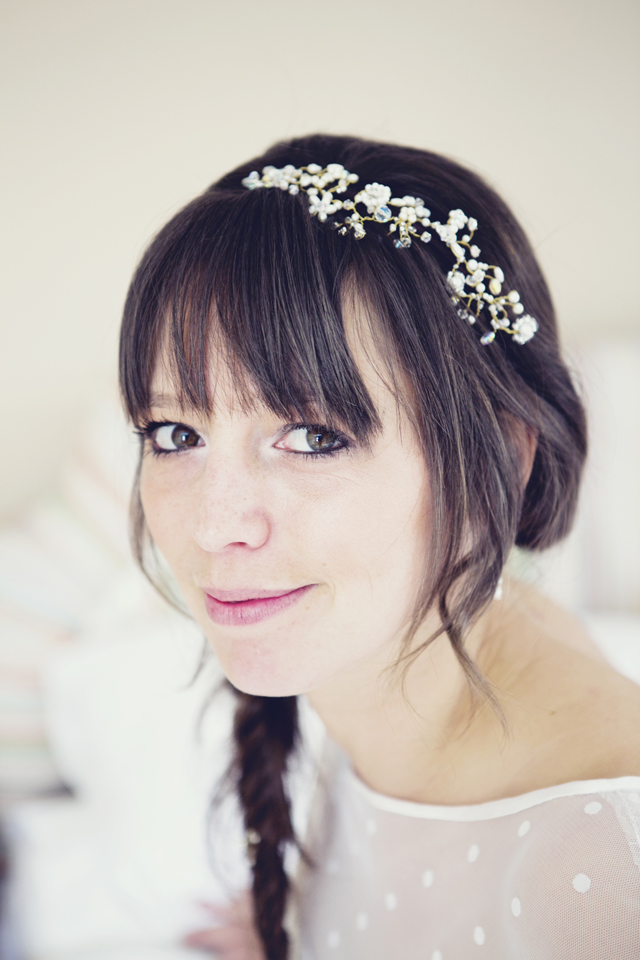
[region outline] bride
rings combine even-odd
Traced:
[[[130,286],[121,336],[121,385],[126,408],[141,437],[141,462],[132,505],[137,558],[151,572],[159,550],[237,695],[234,769],[253,874],[251,895],[218,913],[216,927],[192,935],[189,943],[231,958],[462,960],[467,957],[608,960],[640,957],[640,691],[594,654],[577,621],[502,572],[513,547],[541,551],[562,539],[571,527],[586,448],[585,414],[560,354],[550,294],[525,236],[504,202],[479,177],[437,154],[352,138],[315,135],[283,143],[224,177],[172,219],[149,247]],[[308,835],[293,836],[286,773],[298,746],[298,709],[310,703],[327,727],[328,744]],[[303,854],[294,877],[288,852],[298,844]]]

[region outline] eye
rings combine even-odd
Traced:
[[[191,428],[182,424],[174,424],[168,423],[160,425],[150,425],[152,429],[148,432],[153,444],[154,450],[159,453],[169,453],[195,447],[201,444],[201,439],[198,433]]]
[[[347,446],[347,438],[341,434],[326,427],[313,425],[301,425],[290,429],[276,445],[277,448],[286,450],[290,452],[311,455],[320,455],[333,453]]]

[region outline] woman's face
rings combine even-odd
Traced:
[[[172,385],[159,364],[153,387],[154,400],[141,475],[141,500],[152,537],[171,568],[192,613],[212,645],[227,676],[238,689],[256,695],[286,696],[312,691],[361,665],[387,662],[395,657],[425,569],[430,526],[427,470],[414,432],[362,349],[352,348],[384,427],[368,447],[322,423],[288,425],[259,403],[253,411],[241,410],[224,369],[211,371],[217,382],[215,410],[210,418],[179,408]]]

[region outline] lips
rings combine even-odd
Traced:
[[[316,584],[309,584],[290,591],[280,592],[251,589],[225,590],[216,589],[214,594],[205,591],[204,598],[207,614],[214,623],[221,625],[250,625],[260,622],[276,615],[300,601]]]

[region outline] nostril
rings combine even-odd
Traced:
[[[253,550],[261,548],[269,539],[271,528],[270,520],[262,510],[255,510],[242,513],[230,512],[218,509],[202,510],[195,519],[193,530],[193,537],[196,542],[206,553],[218,553],[230,550]]]

